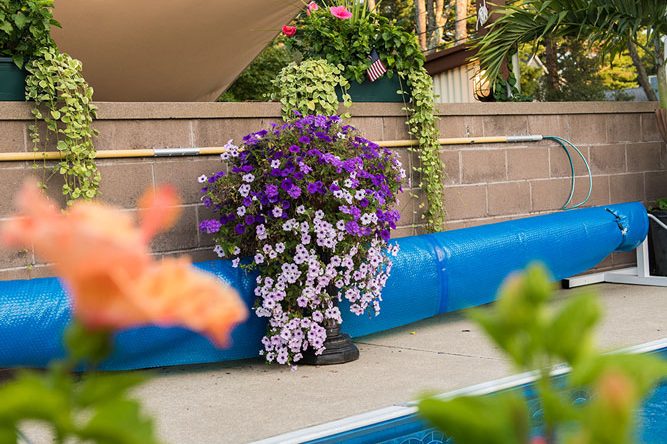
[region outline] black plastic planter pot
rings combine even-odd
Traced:
[[[396,92],[400,90],[407,90],[406,82],[399,79],[398,75],[394,74],[391,79],[386,75],[373,82],[367,80],[360,84],[353,80],[350,83],[350,87],[348,91],[351,97],[353,103],[362,102],[396,102],[401,103],[409,101],[409,95],[401,95]],[[340,92],[338,92],[339,101],[342,101]]]
[[[25,101],[25,81],[27,73],[17,67],[11,58],[0,57],[0,101]]]
[[[654,221],[650,219],[649,242],[649,261],[651,274],[657,276],[667,276],[667,230],[661,227]],[[667,211],[655,211],[650,212],[662,222],[667,225]]]

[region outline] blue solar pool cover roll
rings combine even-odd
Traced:
[[[555,280],[569,277],[592,268],[614,251],[631,251],[645,239],[648,228],[646,209],[639,203],[629,203],[557,213],[471,228],[398,239],[401,250],[394,262],[393,273],[383,294],[382,312],[378,317],[344,315],[343,330],[356,337],[404,325],[439,314],[492,302],[501,283],[508,274],[522,269],[534,261],[542,261],[550,270]],[[62,356],[61,335],[71,315],[67,298],[57,279],[48,278],[25,281],[0,281],[0,367],[25,366],[42,367],[54,358]],[[144,327],[117,334],[115,351],[102,368],[117,370],[224,361],[258,356],[266,322],[251,314],[248,321],[236,328],[232,336],[233,345],[229,349],[218,350],[200,335],[178,328]],[[236,287],[250,308],[254,302],[253,289],[255,277],[232,267],[229,261],[218,260],[196,264],[201,268],[215,274]]]

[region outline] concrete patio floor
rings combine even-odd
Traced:
[[[514,374],[509,364],[483,336],[478,328],[458,312],[437,317],[387,332],[361,338],[356,341],[361,353],[359,361],[343,365],[324,367],[301,366],[295,371],[275,366],[268,366],[259,360],[162,369],[157,371],[154,378],[137,391],[137,396],[144,401],[147,409],[155,418],[160,436],[167,443],[182,444],[245,443],[412,400],[427,392],[442,392]],[[616,349],[667,337],[667,288],[602,284],[588,287],[598,292],[605,307],[605,316],[598,341],[604,349]],[[576,291],[566,290],[559,293],[556,303]],[[42,442],[35,436],[32,442]]]

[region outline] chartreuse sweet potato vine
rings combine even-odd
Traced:
[[[97,195],[100,180],[100,176],[95,163],[95,150],[93,144],[94,130],[91,125],[96,115],[92,100],[93,91],[83,78],[81,62],[64,53],[59,52],[53,45],[40,50],[26,66],[29,73],[26,82],[26,97],[35,103],[33,114],[35,118],[45,121],[47,132],[43,137],[40,133],[40,126],[36,123],[30,126],[30,134],[35,150],[41,145],[46,146],[51,139],[50,134],[55,135],[55,146],[65,157],[56,165],[56,171],[64,177],[63,193],[70,202],[79,198],[91,199]]]
[[[348,108],[351,104],[351,100],[347,90],[349,83],[342,74],[344,69],[342,65],[334,66],[321,59],[304,60],[301,64],[292,63],[282,69],[274,83],[276,90],[273,98],[280,100],[282,107],[282,115],[285,120],[289,120],[295,117],[294,110],[304,115],[312,114],[329,116],[337,114],[339,104],[336,92],[338,87],[342,92],[343,103]]]
[[[387,69],[387,76],[398,75],[406,84],[406,92],[412,97],[406,107],[409,117],[407,122],[410,134],[419,141],[418,150],[421,166],[416,168],[422,173],[422,186],[426,194],[428,206],[423,217],[432,231],[442,230],[445,218],[443,198],[445,170],[438,154],[439,144],[439,134],[436,121],[432,80],[424,68],[424,58],[414,34],[403,30],[393,21],[372,12],[361,13],[360,9],[348,19],[340,19],[331,14],[328,7],[320,7],[316,9],[309,9],[309,14],[304,14],[297,20],[295,35],[285,39],[287,46],[301,53],[305,60],[322,59],[334,66],[342,67],[342,74],[346,79],[362,83],[370,64],[369,55],[375,48]]]

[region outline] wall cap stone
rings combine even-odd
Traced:
[[[192,102],[95,102],[98,109],[98,120],[151,120],[174,119],[266,118],[277,119],[280,115],[280,104],[273,102],[245,102],[231,103],[214,102],[210,103]],[[443,117],[454,116],[554,115],[559,114],[608,114],[653,113],[658,107],[657,102],[535,102],[531,103],[471,103],[437,104],[438,114]],[[404,105],[399,103],[357,103],[349,110],[354,117],[405,117]],[[32,120],[31,105],[25,102],[0,102],[0,120]]]

